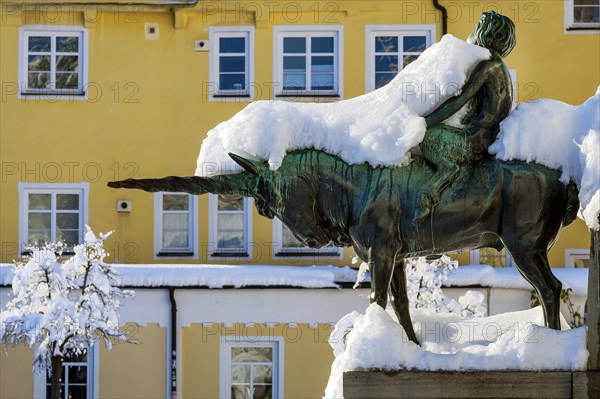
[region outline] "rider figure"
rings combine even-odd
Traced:
[[[509,18],[494,12],[485,12],[466,41],[487,48],[491,53],[491,58],[478,63],[471,73],[460,94],[447,100],[426,117],[427,129],[420,147],[424,157],[436,167],[435,173],[424,187],[417,204],[414,221],[419,222],[423,221],[440,200],[441,192],[456,179],[461,166],[476,162],[489,155],[487,150],[498,134],[500,122],[507,117],[511,109],[513,96],[511,79],[502,58],[507,56],[515,46],[516,41],[514,24]],[[462,108],[466,106],[466,112],[461,119],[462,128],[457,128],[443,123]]]

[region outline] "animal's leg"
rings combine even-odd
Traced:
[[[561,329],[560,322],[560,295],[562,287],[561,283],[552,273],[547,258],[546,251],[525,251],[511,252],[518,269],[525,279],[533,286],[537,293],[543,308],[545,325],[548,327],[559,330]]]
[[[391,282],[391,297],[392,305],[397,316],[409,339],[414,343],[419,344],[415,333],[413,327],[409,310],[409,302],[407,294],[405,269],[403,259],[395,263],[392,281]]]
[[[372,303],[376,302],[380,306],[385,309],[388,301],[388,294],[393,271],[393,254],[389,254],[389,258],[386,253],[388,252],[377,246],[373,246],[369,249],[368,258],[368,263],[371,276],[371,295],[370,302]]]

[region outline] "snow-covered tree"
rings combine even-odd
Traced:
[[[81,354],[101,339],[110,350],[113,342],[130,342],[125,332],[119,330],[117,313],[121,299],[132,296],[134,292],[118,289],[119,277],[112,266],[103,261],[107,255],[103,247],[104,240],[111,234],[101,234],[98,239],[87,225],[83,243],[74,247],[74,256],[61,262],[61,257],[64,247],[63,243],[51,243],[39,248],[31,248],[31,253],[24,261],[15,263],[12,285],[13,297],[0,314],[1,338],[5,345],[24,344],[35,347],[33,366],[34,372],[52,371],[52,399],[58,399],[61,394],[61,384],[62,363],[66,354]]]

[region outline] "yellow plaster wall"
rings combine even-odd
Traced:
[[[18,182],[90,182],[89,223],[97,231],[117,230],[107,245],[111,254],[122,263],[155,263],[153,247],[153,195],[143,192],[107,189],[106,183],[111,180],[134,177],[192,174],[201,141],[207,131],[243,108],[247,103],[207,102],[208,52],[194,52],[194,40],[208,39],[208,27],[223,25],[255,25],[255,76],[258,99],[270,99],[269,82],[273,81],[273,27],[277,25],[344,25],[344,99],[363,94],[365,85],[365,24],[437,24],[437,37],[441,37],[440,18],[429,1],[314,2],[298,1],[299,14],[287,3],[241,1],[232,5],[227,2],[204,4],[180,11],[182,28],[174,28],[175,16],[164,7],[123,8],[116,14],[106,7],[91,19],[79,6],[70,6],[59,17],[34,6],[21,13],[6,9],[7,2],[3,1],[0,46],[2,113],[0,120],[0,154],[2,159],[1,226],[0,262],[9,262],[18,257]],[[501,11],[516,21],[518,45],[506,61],[516,72],[519,101],[548,97],[579,104],[593,94],[600,81],[600,34],[564,34],[562,1],[518,1],[507,3],[449,2],[449,32],[464,39],[471,31],[481,11],[499,6]],[[18,28],[26,23],[52,23],[64,25],[86,24],[89,30],[89,100],[59,101],[20,100],[14,92],[18,74]],[[314,259],[273,260],[271,222],[253,212],[252,240],[255,247],[253,260],[238,260],[243,263],[314,264]],[[565,248],[588,248],[590,235],[579,221],[564,231],[550,256],[552,266],[563,266]],[[181,259],[176,262],[207,262],[208,213],[206,197],[199,199],[200,258],[196,260]],[[116,199],[133,200],[133,213],[119,215],[115,210]],[[145,40],[144,23],[159,23],[159,40]],[[342,260],[320,260],[315,263],[349,265],[353,252],[346,249]],[[230,6],[226,13],[217,8]]]
[[[131,325],[128,329],[134,332],[130,338],[138,341],[138,345],[128,344],[117,344],[109,351],[102,345],[100,352],[100,381],[99,394],[101,398],[110,398],[119,399],[127,397],[132,398],[164,398],[166,393],[166,361],[167,357],[166,348],[166,329],[154,324],[143,326]]]
[[[0,354],[0,398],[7,399],[28,399],[32,397],[34,391],[32,366],[33,358],[33,350],[24,345],[20,345],[15,347],[8,347],[6,354],[3,348]]]
[[[250,327],[237,323],[227,327],[217,324],[209,326],[194,324],[182,329],[182,345],[185,349],[182,359],[182,397],[199,398],[213,398],[220,397],[219,375],[220,365],[220,347],[222,339],[231,339],[235,337],[242,342],[246,336],[246,340],[252,341],[252,337],[260,336],[275,337],[283,337],[284,365],[284,397],[289,398],[319,398],[323,396],[334,357],[327,340],[331,332],[329,325],[318,325],[314,329],[305,324],[299,324],[295,327],[290,327],[286,324],[278,324],[272,327],[262,324],[256,324]]]

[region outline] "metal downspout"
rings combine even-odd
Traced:
[[[447,33],[447,22],[448,18],[447,9],[439,4],[439,0],[433,0],[433,4],[435,8],[441,12],[442,20],[442,35],[448,34]]]
[[[170,372],[171,390],[171,399],[177,399],[177,306],[174,293],[175,288],[169,286],[169,297],[171,308],[171,321],[170,325],[171,333],[171,368]]]

